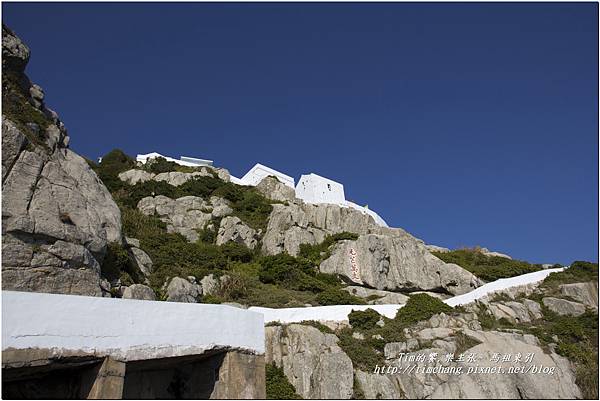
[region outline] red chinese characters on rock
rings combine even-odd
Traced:
[[[351,279],[356,282],[362,282],[361,278],[360,277],[360,269],[357,263],[356,256],[356,251],[352,248],[350,248],[349,252],[350,256],[351,272]]]

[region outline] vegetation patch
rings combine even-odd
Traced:
[[[45,142],[46,138],[46,130],[53,122],[49,117],[30,103],[30,96],[28,92],[29,83],[24,75],[3,68],[2,77],[2,113],[8,117],[27,138],[29,142],[45,149],[49,150]]]
[[[278,367],[274,363],[266,364],[266,393],[267,399],[302,399],[301,395],[298,395],[293,385],[289,381],[285,375],[282,368]]]
[[[453,263],[459,265],[479,278],[486,281],[494,281],[501,278],[506,278],[542,270],[544,268],[539,264],[531,264],[524,261],[514,260],[497,256],[489,256],[485,255],[476,248],[471,249],[461,249],[448,252],[431,252],[437,257],[447,263]]]
[[[343,240],[358,240],[358,234],[347,232],[342,232],[332,235],[328,235],[322,243],[314,245],[308,244],[300,244],[299,256],[306,259],[316,266],[320,265],[322,261],[330,257],[331,255],[331,247],[337,242]]]
[[[325,325],[317,321],[313,320],[307,320],[299,323],[299,324],[311,326],[316,328],[323,333],[328,334],[335,334],[333,333],[335,332]]]
[[[571,266],[561,272],[550,273],[546,278],[542,284],[543,287],[550,288],[557,288],[559,284],[577,283],[581,282],[598,281],[598,264],[584,261],[576,261],[571,264]]]
[[[429,319],[434,315],[442,312],[449,313],[453,311],[453,308],[443,302],[439,299],[425,294],[415,294],[410,297],[405,306],[399,309],[394,319],[395,320],[407,326],[420,321]]]
[[[114,242],[108,244],[107,252],[101,266],[101,276],[111,282],[120,279],[123,285],[129,285],[143,281],[143,274],[136,265],[128,251],[119,244]]]

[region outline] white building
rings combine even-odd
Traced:
[[[236,183],[240,185],[255,186],[259,184],[265,177],[270,176],[275,176],[279,181],[292,188],[294,188],[294,178],[291,177],[278,171],[258,163],[253,167],[240,179],[231,176],[232,182]]]
[[[152,152],[147,154],[138,154],[136,157],[136,161],[146,164],[145,163],[150,159],[161,157],[169,161],[174,162],[180,165],[185,166],[191,167],[206,166],[213,166],[213,161],[211,160],[201,159],[183,156],[180,157],[180,159],[170,158],[172,157],[165,156],[156,152]]]
[[[306,175],[302,175],[295,189],[297,197],[308,203],[312,203],[316,204],[321,203],[335,204],[345,206],[346,204],[343,185],[332,180],[320,176],[313,173]]]
[[[265,177],[273,176],[289,187],[295,190],[295,194],[297,198],[307,203],[316,204],[334,204],[343,207],[350,207],[363,213],[371,215],[377,224],[384,227],[388,227],[387,223],[375,212],[366,207],[361,206],[346,200],[343,185],[337,182],[313,173],[301,176],[297,186],[293,177],[261,164],[257,162],[241,179],[231,175],[230,181],[235,184],[247,186],[257,186]],[[183,156],[178,159],[173,158],[162,155],[156,152],[146,154],[138,154],[136,158],[138,162],[145,163],[150,159],[158,157],[162,157],[169,161],[175,162],[180,165],[193,167],[202,166],[212,166],[214,161]]]

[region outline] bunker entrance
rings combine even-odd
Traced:
[[[2,369],[2,399],[78,399],[87,398],[92,384],[91,380],[101,363],[101,359],[89,359],[82,361],[64,361],[39,367],[31,367]]]

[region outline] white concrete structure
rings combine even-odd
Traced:
[[[171,157],[165,156],[156,152],[152,152],[147,154],[138,154],[136,157],[136,161],[140,162],[145,164],[149,159],[160,157],[183,166],[193,167],[204,166],[213,166],[213,161],[211,160],[201,159],[184,156],[181,156],[179,160]]]
[[[2,291],[2,350],[31,348],[52,349],[57,355],[70,351],[84,351],[99,355],[108,355],[126,361],[201,354],[208,350],[229,349],[240,350],[263,355],[265,349],[263,316],[258,313],[223,305],[180,303],[39,293]]]
[[[498,291],[513,287],[522,286],[542,281],[551,273],[562,271],[568,267],[562,268],[546,269],[513,277],[501,279],[488,283],[468,293],[453,297],[446,300],[445,303],[451,306],[463,305],[484,297]]]
[[[283,308],[279,309],[259,307],[252,307],[248,310],[258,312],[263,314],[265,323],[273,322],[286,323],[295,323],[307,320],[338,322],[348,321],[348,314],[353,310],[365,310],[370,308],[389,318],[394,318],[398,310],[404,306],[404,304],[388,304],[386,305],[342,305],[296,308]],[[544,280],[549,274],[562,271],[566,268],[556,268],[539,271],[505,279],[500,279],[486,284],[468,293],[450,298],[444,301],[447,305],[454,306],[463,305],[472,302],[499,291],[514,287],[522,286],[539,282]]]
[[[270,176],[275,176],[279,181],[292,188],[294,188],[294,178],[280,172],[276,170],[261,164],[257,163],[240,179],[236,179],[241,183],[239,185],[255,186],[259,184],[265,177]]]
[[[387,223],[375,212],[366,207],[360,206],[345,199],[344,186],[340,183],[313,173],[302,176],[296,186],[294,178],[281,172],[267,166],[257,163],[241,178],[230,176],[230,180],[233,184],[248,186],[257,186],[266,176],[275,176],[281,182],[295,190],[296,197],[307,203],[316,204],[334,204],[343,207],[350,207],[363,213],[371,215],[377,224],[384,227],[388,227]],[[145,154],[138,154],[136,158],[138,162],[145,163],[150,159],[158,157],[162,157],[169,161],[185,166],[193,167],[202,166],[212,166],[214,161],[183,156],[178,160],[155,152]]]
[[[346,202],[343,185],[339,183],[313,173],[306,175],[302,175],[295,189],[296,193],[296,197],[303,200],[308,203],[318,204],[321,203],[334,204],[342,206],[346,206]]]

